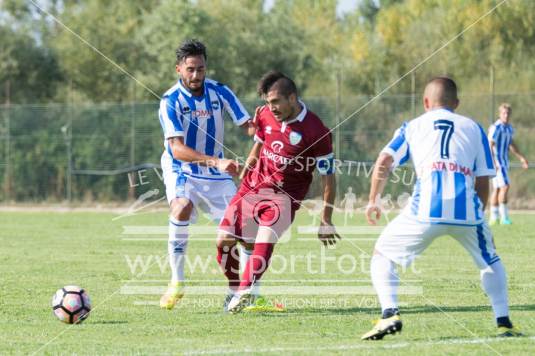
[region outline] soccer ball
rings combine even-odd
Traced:
[[[54,315],[61,321],[70,324],[79,323],[88,317],[91,307],[91,303],[88,295],[83,289],[77,286],[66,286],[59,289],[54,295],[52,299],[52,306]]]

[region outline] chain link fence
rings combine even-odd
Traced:
[[[92,104],[0,105],[0,202],[33,202],[88,201],[109,202],[131,200],[150,189],[163,189],[158,163],[163,149],[163,138],[157,114],[158,103]],[[368,189],[371,164],[382,147],[401,123],[422,113],[421,97],[413,95],[396,95],[374,98],[370,96],[303,98],[309,108],[320,116],[328,127],[333,128],[333,143],[340,165],[338,181],[338,196],[341,200],[350,186],[358,197],[364,199]],[[532,116],[535,111],[535,93],[493,95],[468,93],[461,95],[461,104],[457,112],[474,118],[486,128],[497,118],[497,107],[502,102],[510,102],[513,108],[512,123],[516,130],[515,141],[527,158],[535,160],[535,127]],[[525,171],[513,164],[512,172],[511,203],[515,208],[530,208],[535,200],[534,170]],[[251,144],[240,129],[235,128],[227,119],[225,139],[227,157],[246,156]],[[399,180],[394,177],[387,191],[395,195],[411,192],[412,172],[409,167],[398,172]],[[256,100],[244,100],[244,104],[251,114],[260,102]],[[317,197],[321,188],[316,179],[308,196]]]

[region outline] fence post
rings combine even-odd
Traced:
[[[72,151],[72,135],[73,113],[74,115],[73,104],[74,100],[73,96],[72,79],[69,86],[69,100],[68,121],[66,126],[65,137],[67,149],[67,164],[66,195],[68,203],[70,204],[72,199]]]
[[[415,90],[416,92],[415,85],[416,87],[415,79],[415,75],[413,70],[411,73],[411,116],[412,118],[416,117],[415,108],[416,110],[416,97]]]
[[[130,101],[130,134],[131,138],[130,147],[130,165],[132,168],[135,164],[135,106],[135,91],[136,85],[132,81],[131,92],[132,97]],[[129,184],[128,194],[128,198],[133,199],[135,198],[135,187],[132,186],[132,184]]]
[[[5,167],[4,188],[4,192],[5,200],[8,201],[11,197],[11,177],[10,154],[10,80],[7,80],[5,84],[5,93],[6,99],[5,103],[6,121],[6,135],[5,150],[6,156]]]
[[[340,134],[341,130],[338,126],[340,122],[341,110],[341,92],[342,88],[341,84],[342,78],[341,68],[339,65],[336,75],[336,110],[335,125],[336,129],[335,138],[335,158],[340,160]]]
[[[495,75],[494,68],[491,64],[490,69],[490,92],[491,96],[490,105],[490,109],[489,124],[492,124],[495,120],[494,121],[495,113]]]

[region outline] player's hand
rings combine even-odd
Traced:
[[[264,109],[265,105],[260,106],[256,107],[254,116],[252,122],[252,124],[256,127],[258,121],[258,117],[259,117],[261,111]]]
[[[521,161],[522,167],[524,169],[528,169],[529,167],[529,165],[527,159],[523,157],[520,161]]]
[[[318,235],[319,240],[323,243],[324,246],[333,245],[337,244],[337,240],[341,240],[341,236],[337,233],[335,228],[333,224],[329,222],[322,221],[319,228]]]
[[[217,167],[219,171],[228,173],[233,176],[237,176],[240,169],[239,163],[237,161],[228,159],[218,159],[217,163]]]
[[[381,209],[377,204],[373,203],[369,203],[366,207],[365,215],[367,220],[370,225],[376,225],[381,216]]]

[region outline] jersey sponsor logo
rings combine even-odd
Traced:
[[[276,163],[286,165],[290,163],[291,159],[277,154],[271,151],[264,147],[263,149],[263,153],[266,158]]]
[[[200,110],[195,110],[191,111],[191,117],[201,118],[202,119],[206,119],[211,117],[213,112],[211,110],[199,109]]]
[[[271,143],[271,147],[273,151],[273,152],[277,154],[280,153],[280,152],[284,146],[284,144],[280,141],[274,141]]]
[[[301,140],[302,139],[302,135],[297,132],[293,131],[291,131],[289,137],[290,143],[293,145],[297,145]]]
[[[443,162],[439,161],[437,162],[433,162],[431,166],[431,170],[436,171],[445,171],[456,172],[464,174],[466,176],[471,176],[473,171],[469,168],[463,166],[453,162]]]

